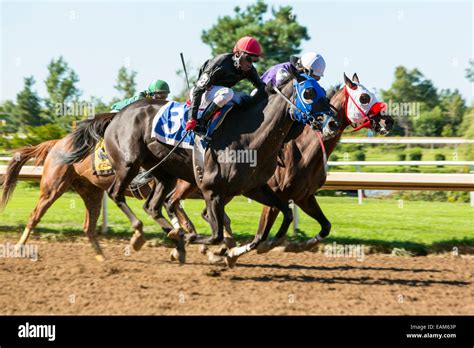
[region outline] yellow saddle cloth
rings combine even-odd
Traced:
[[[99,176],[106,176],[114,174],[114,171],[111,165],[105,148],[105,144],[102,138],[96,145],[94,151],[92,155],[92,164],[93,174]]]

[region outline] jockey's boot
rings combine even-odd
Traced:
[[[211,119],[215,114],[217,112],[221,109],[216,103],[212,102],[211,103],[207,108],[206,108],[198,122],[194,131],[194,132],[198,134],[198,135],[205,136],[207,132],[207,128],[208,124]]]

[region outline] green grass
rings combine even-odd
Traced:
[[[375,250],[389,252],[394,248],[403,248],[419,254],[424,254],[428,252],[449,251],[454,247],[472,251],[474,244],[473,208],[469,204],[419,201],[403,201],[403,207],[399,207],[399,202],[394,199],[365,199],[362,205],[357,204],[357,198],[347,197],[319,197],[319,201],[323,210],[332,223],[333,229],[327,242],[362,244],[369,245]],[[82,235],[82,225],[85,210],[81,198],[74,193],[70,192],[61,197],[49,210],[36,230],[47,236],[62,239]],[[20,183],[10,203],[0,217],[0,231],[4,233],[18,233],[22,231],[29,215],[36,203],[38,196],[38,188],[27,187],[25,183]],[[227,206],[226,210],[232,220],[233,231],[240,241],[251,239],[257,227],[262,206],[255,202],[249,203],[246,198],[237,197]],[[127,219],[109,199],[109,219],[111,230],[110,237],[127,238],[131,237],[131,229]],[[141,208],[143,201],[128,199],[130,205],[144,223],[148,237],[164,241],[164,233],[144,212]],[[204,206],[204,200],[187,200],[184,204],[187,211],[200,233],[210,233],[210,227],[200,218],[200,213]],[[289,231],[290,238],[299,239],[315,235],[319,230],[319,225],[300,210],[299,214],[300,224],[300,234],[295,236]],[[280,216],[276,224],[282,220]],[[277,231],[275,226],[272,232]]]

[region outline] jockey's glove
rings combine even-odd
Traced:
[[[185,130],[187,131],[192,130],[194,130],[197,124],[197,119],[193,118],[187,121]]]

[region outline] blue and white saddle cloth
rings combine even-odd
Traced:
[[[170,101],[161,108],[156,115],[153,120],[152,132],[151,137],[156,139],[160,142],[173,146],[179,143],[179,142],[186,133],[185,127],[188,116],[189,108],[187,104],[173,101]],[[229,102],[213,119],[208,129],[207,135],[211,135],[215,129],[219,126],[225,116],[232,108],[234,104]],[[180,145],[180,147],[188,149],[193,149],[195,134],[191,131]],[[198,114],[198,118],[200,118],[202,114],[201,110]]]

